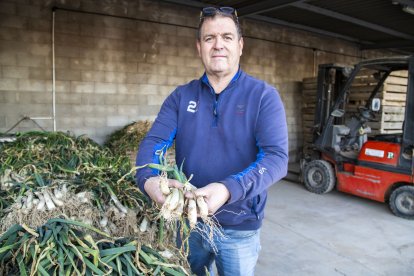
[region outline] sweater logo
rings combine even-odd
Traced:
[[[259,168],[259,173],[262,175],[268,170],[264,167],[260,169]]]
[[[193,101],[189,101],[189,103],[187,109],[188,112],[195,113],[197,110],[197,102]]]
[[[236,114],[241,115],[243,115],[245,112],[245,105],[243,104],[238,104],[236,107]]]

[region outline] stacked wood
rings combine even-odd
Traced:
[[[367,124],[371,127],[372,131],[371,135],[380,134],[384,134],[401,133],[404,118],[406,94],[407,90],[408,75],[408,71],[396,71],[391,74],[380,88],[376,98],[381,99],[381,107],[379,111],[376,115],[375,122],[370,122]],[[357,112],[358,106],[364,106],[370,94],[377,84],[377,80],[370,76],[359,76],[354,82],[350,90],[350,97],[347,106],[347,110]]]
[[[315,110],[317,102],[317,77],[303,78],[302,102],[302,122],[303,144],[303,154],[306,155],[311,152],[311,146],[313,139],[313,133]]]

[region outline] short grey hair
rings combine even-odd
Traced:
[[[197,40],[200,41],[201,39],[201,29],[204,23],[207,18],[214,18],[217,16],[231,18],[232,20],[235,24],[239,41],[242,37],[242,32],[240,24],[238,20],[238,17],[234,14],[230,14],[224,13],[220,11],[216,11],[218,12],[213,15],[205,16],[201,17],[197,31]]]

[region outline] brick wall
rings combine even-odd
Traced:
[[[34,0],[3,0],[0,5],[0,132],[5,132],[24,117],[48,117],[52,115],[52,6],[60,7],[55,11],[55,27],[56,119],[57,130],[70,131],[77,135],[86,134],[102,144],[107,135],[133,121],[144,119],[154,119],[165,97],[178,85],[200,77],[203,71],[195,46],[195,29],[198,23],[198,10],[150,0],[101,1],[97,0],[50,1]],[[355,63],[366,55],[375,56],[381,53],[371,52],[361,53],[355,45],[343,41],[249,20],[241,20],[245,39],[245,47],[241,61],[244,71],[268,82],[278,88],[285,104],[288,122],[291,160],[295,160],[301,144],[300,102],[301,82],[304,77],[313,76],[319,63]],[[38,129],[37,123],[46,130],[53,130],[53,121],[36,119],[22,121],[12,132]]]

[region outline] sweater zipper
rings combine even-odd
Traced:
[[[218,98],[215,94],[215,98],[213,108],[213,113],[214,117],[213,126],[216,127],[217,127],[218,123]]]

